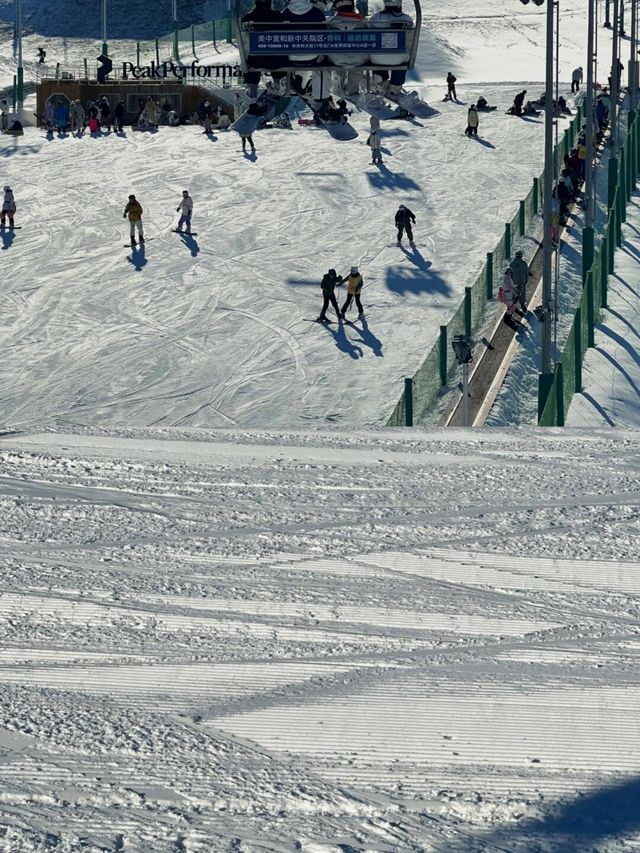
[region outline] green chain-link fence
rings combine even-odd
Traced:
[[[612,186],[611,202],[603,235],[592,265],[586,274],[584,286],[571,328],[560,358],[551,377],[540,376],[539,409],[539,426],[564,426],[567,412],[574,394],[582,391],[582,364],[587,348],[595,346],[595,326],[600,321],[602,309],[607,307],[607,294],[608,276],[613,273],[615,249],[621,246],[622,240],[621,227],[626,217],[626,207],[640,173],[640,118],[638,114],[629,116],[626,135],[611,172],[616,177],[615,190]]]
[[[542,190],[544,182],[543,175],[533,180],[532,186],[526,197],[518,204],[518,209],[510,222],[505,223],[505,229],[500,239],[491,252],[487,252],[486,261],[472,285],[465,288],[464,300],[446,325],[441,326],[439,339],[413,376],[405,379],[404,390],[387,422],[387,426],[410,426],[419,421],[434,407],[441,392],[447,385],[457,367],[456,357],[450,344],[456,334],[465,334],[470,337],[482,326],[489,303],[495,307],[499,278],[503,272],[506,262],[511,258],[513,247],[524,235],[534,236],[540,231],[541,221],[538,215],[543,203]],[[556,179],[563,164],[563,157],[573,146],[581,130],[585,111],[583,101],[556,148],[554,158]]]

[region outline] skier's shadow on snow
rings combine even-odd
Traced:
[[[142,271],[143,268],[148,262],[145,255],[145,246],[137,246],[131,250],[131,254],[127,257],[127,261],[134,266],[135,271]]]
[[[0,229],[0,235],[2,239],[2,250],[8,250],[11,246],[15,238],[15,234],[13,230],[8,230],[4,229]]]
[[[387,268],[386,277],[386,285],[389,290],[403,295],[407,293],[419,294],[424,292],[439,293],[446,297],[452,294],[452,288],[432,267],[432,262],[425,259],[416,248],[411,251],[401,247],[408,260],[413,264],[413,268],[402,265],[391,266]]]
[[[495,150],[496,146],[491,143],[487,140],[481,137],[472,136],[474,137],[469,137],[471,138],[479,143],[485,147]]]
[[[346,334],[344,323],[339,323],[335,329],[333,325],[321,324],[331,335],[334,339],[337,348],[349,355],[352,359],[356,360],[364,355],[363,350],[358,346],[351,343]]]
[[[395,173],[390,171],[385,164],[379,164],[377,172],[367,172],[366,174],[372,186],[377,189],[399,189],[405,191],[420,191],[421,187],[414,181],[403,173]]]
[[[541,124],[545,123],[540,119],[537,119],[531,116],[523,115],[519,117],[524,121],[530,123],[536,123]]]
[[[193,236],[185,233],[181,233],[180,236],[183,242],[189,249],[192,257],[196,257],[200,251],[199,245]]]
[[[440,853],[478,853],[482,851],[511,849],[511,844],[520,849],[523,842],[528,841],[527,849],[548,849],[568,851],[605,850],[616,840],[629,839],[640,831],[640,777],[636,776],[624,781],[580,794],[572,801],[549,804],[549,813],[544,817],[518,821],[512,826],[499,827],[485,834],[478,833],[471,844],[468,836],[459,842],[449,840],[436,850]]]
[[[372,349],[374,355],[380,357],[384,357],[382,350],[383,345],[382,341],[373,334],[370,330],[367,322],[365,318],[361,318],[362,329],[354,324],[350,324],[350,328],[359,334],[361,342],[366,346]]]

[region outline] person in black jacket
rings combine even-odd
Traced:
[[[518,116],[522,115],[523,109],[524,99],[527,93],[527,90],[524,90],[515,96],[513,105],[510,111],[514,115]]]
[[[122,132],[123,130],[126,114],[124,103],[121,99],[116,106],[114,112],[114,130],[117,132]]]
[[[415,216],[411,210],[404,205],[400,205],[398,210],[395,215],[395,224],[397,228],[397,243],[400,247],[403,234],[405,230],[412,247],[414,245],[413,238],[412,225],[416,220]]]
[[[335,269],[330,269],[323,277],[321,284],[323,299],[323,305],[319,317],[317,318],[319,322],[326,322],[326,311],[330,303],[331,304],[340,320],[341,316],[340,310],[335,295],[335,287],[342,283],[343,279],[337,275]]]
[[[456,92],[455,85],[457,79],[452,72],[448,72],[446,80],[447,84],[447,94],[444,100],[457,100],[457,96]]]

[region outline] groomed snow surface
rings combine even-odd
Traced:
[[[638,677],[640,586],[638,499],[639,436],[615,432],[466,432],[291,433],[166,431],[107,433],[7,434],[0,440],[3,596],[0,600],[0,849],[8,851],[323,851],[461,851],[626,851],[640,849]],[[513,455],[514,443],[527,448],[526,458]]]

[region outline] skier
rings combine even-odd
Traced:
[[[598,124],[600,137],[604,134],[604,132],[607,122],[608,109],[602,97],[597,101],[596,110],[596,117]]]
[[[46,55],[46,51],[43,47],[39,47],[37,53],[38,51],[38,62],[40,63],[44,63],[45,61]]]
[[[583,79],[583,70],[582,65],[573,70],[572,74],[571,91],[572,94],[578,92],[580,88],[580,84]]]
[[[100,122],[102,127],[106,127],[108,132],[111,132],[111,109],[108,101],[105,95],[101,97],[99,106],[100,112]]]
[[[400,246],[401,244],[403,233],[405,229],[411,246],[415,246],[413,239],[412,224],[416,221],[415,216],[409,208],[401,204],[398,209],[395,215],[395,224],[397,228],[397,245]]]
[[[4,187],[4,194],[2,206],[0,213],[0,227],[5,228],[5,221],[8,216],[9,222],[9,227],[14,229],[14,217],[16,209],[16,205],[12,189],[8,185]]]
[[[69,108],[67,104],[62,100],[60,100],[55,107],[55,116],[56,126],[59,134],[63,134],[66,130],[68,124]]]
[[[469,137],[473,136],[477,137],[478,135],[479,116],[475,105],[471,105],[468,111],[467,126],[465,133]]]
[[[499,293],[499,300],[505,304],[506,310],[504,321],[507,325],[514,326],[515,324],[513,317],[516,307],[516,301],[518,297],[517,291],[512,276],[513,269],[509,266],[505,271]]]
[[[508,112],[514,115],[520,116],[522,114],[522,110],[525,97],[527,93],[527,90],[524,90],[515,96],[513,105]]]
[[[55,112],[55,107],[53,101],[49,98],[45,104],[44,116],[46,129],[52,132],[54,128]]]
[[[242,135],[241,138],[242,146],[242,150],[243,154],[246,154],[246,144],[249,143],[252,155],[254,154],[256,149],[251,135]]]
[[[158,106],[151,96],[148,96],[146,104],[144,108],[143,115],[147,126],[151,128],[157,128],[158,124]]]
[[[457,101],[457,96],[456,92],[455,85],[457,79],[452,72],[448,72],[446,80],[447,84],[447,93],[444,100]]]
[[[406,78],[406,70],[393,70],[392,66],[405,63],[409,60],[409,53],[405,52],[375,53],[370,54],[370,61],[372,65],[381,65],[386,70],[374,70],[374,78],[377,90],[383,94],[400,95]],[[373,14],[367,22],[367,27],[374,29],[412,29],[414,25],[413,19],[402,11],[402,0],[384,0],[384,9]],[[409,35],[406,42],[410,41]]]
[[[323,305],[319,317],[317,318],[319,322],[325,322],[327,309],[330,303],[334,309],[339,320],[343,319],[335,295],[335,287],[342,283],[343,279],[337,275],[335,269],[330,269],[323,277],[321,284],[323,299]]]
[[[181,212],[181,214],[176,231],[181,234],[183,224],[186,225],[186,233],[191,234],[191,221],[193,209],[193,201],[189,194],[188,190],[182,190],[182,198],[175,212]]]
[[[370,116],[370,125],[371,131],[367,141],[367,144],[371,147],[372,159],[371,164],[375,165],[383,163],[380,147],[380,122],[379,118],[375,116]]]
[[[72,102],[70,111],[71,127],[73,131],[80,131],[84,132],[86,125],[84,109],[78,99],[77,99]]]
[[[145,243],[142,223],[141,219],[143,211],[141,204],[137,200],[134,194],[128,196],[128,201],[123,214],[123,218],[128,217],[130,224],[130,232],[131,246],[135,247],[135,231],[137,227],[139,237],[139,241],[141,245]]]
[[[114,112],[114,130],[117,132],[123,132],[124,124],[126,113],[124,103],[121,99],[116,106]]]
[[[343,281],[347,284],[347,298],[341,309],[341,315],[342,319],[346,319],[346,313],[354,297],[359,314],[357,315],[360,317],[364,316],[364,312],[360,297],[363,285],[363,279],[359,271],[357,266],[352,266],[350,273]]]
[[[526,312],[526,290],[528,279],[531,275],[528,264],[523,257],[523,251],[517,250],[511,265],[512,273],[512,279],[518,291],[518,298],[523,312]]]

